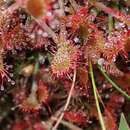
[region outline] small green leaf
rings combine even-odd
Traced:
[[[123,113],[122,112],[121,117],[119,126],[119,130],[130,130],[129,126],[128,125],[125,117]]]

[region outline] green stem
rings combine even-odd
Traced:
[[[93,68],[91,62],[90,63],[90,74],[93,88],[94,95],[96,103],[96,107],[98,112],[99,119],[102,130],[106,130],[105,124],[101,111],[98,99],[97,91],[95,81],[93,72]]]
[[[124,96],[130,100],[130,96],[118,86],[115,82],[111,80],[107,74],[106,74],[104,69],[100,66],[98,66],[99,69],[103,75],[108,81],[109,82],[111,83],[114,88]]]

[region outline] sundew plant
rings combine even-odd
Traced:
[[[3,130],[129,130],[130,122],[130,0],[0,0],[0,129]]]

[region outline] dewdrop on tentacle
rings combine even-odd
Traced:
[[[77,66],[77,62],[79,58],[80,54],[80,52],[77,46],[76,46],[71,42],[72,41],[67,39],[67,34],[66,27],[64,21],[61,21],[64,23],[61,23],[59,38],[59,39],[57,43],[57,47],[58,47],[57,51],[54,55],[54,57],[51,64],[51,68],[53,75],[55,75],[57,77],[61,77],[65,76],[75,69]]]
[[[4,89],[4,81],[9,82],[10,82],[12,86],[13,85],[16,83],[12,84],[12,81],[13,82],[10,77],[10,72],[9,74],[8,70],[6,70],[5,66],[7,65],[4,65],[3,60],[3,58],[1,54],[0,56],[0,90],[3,91]]]
[[[77,47],[73,45],[68,42],[64,42],[66,43],[62,43],[62,44],[58,49],[52,61],[51,67],[52,69],[52,73],[58,77],[61,77],[70,73],[72,69],[73,70],[75,69],[77,65],[77,61],[79,56],[79,51]]]
[[[5,49],[3,50],[9,51],[13,51],[11,52],[15,53],[15,49],[20,50],[24,47],[27,46],[32,43],[32,39],[29,36],[30,33],[26,31],[25,32],[25,27],[28,28],[28,24],[27,22],[25,26],[23,22],[22,21],[23,19],[21,18],[22,14],[20,13],[23,13],[17,10],[16,10],[12,13],[8,13],[0,15],[0,35],[1,33],[0,38],[0,50]]]
[[[73,110],[69,110],[71,111],[65,111],[64,115],[64,119],[77,124],[80,125],[85,125],[88,120],[88,117],[87,117],[85,112],[81,110],[75,110],[77,111]]]

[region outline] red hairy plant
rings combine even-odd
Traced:
[[[92,4],[105,12],[111,15],[116,18],[125,23],[129,26],[130,26],[130,15],[127,15],[122,12],[121,12],[118,10],[112,9],[106,6],[102,3],[101,2],[97,2],[94,0],[94,2],[92,2]]]
[[[29,38],[31,39],[31,44],[28,45],[33,49],[39,49],[45,46],[45,44],[46,46],[48,42],[48,38],[43,36],[45,32],[41,29],[35,21],[32,21],[30,25],[26,28],[25,27],[27,34],[31,35],[30,36]]]
[[[4,90],[4,81],[9,82],[11,82],[10,74],[5,68],[6,64],[5,66],[3,62],[3,57],[4,56],[0,55],[0,89],[3,90]]]
[[[41,110],[41,104],[39,103],[35,93],[31,93],[22,103],[20,106],[20,109],[24,112],[35,112],[39,110],[40,108]]]
[[[51,64],[52,73],[58,77],[62,77],[68,74],[77,67],[77,63],[80,53],[77,47],[72,44],[71,43],[67,41],[68,42],[61,43],[61,45],[59,46],[57,51],[56,54],[55,54]]]
[[[31,87],[31,91],[29,95],[29,96],[26,97],[22,102],[19,107],[20,107],[22,111],[27,112],[35,112],[39,110],[40,108],[41,110],[41,105],[38,100],[37,95],[37,93],[36,93],[38,89],[38,87],[35,81],[34,80]]]
[[[45,130],[47,129],[43,127],[45,126],[40,122],[36,122],[34,125],[34,130]]]
[[[90,61],[94,64],[97,64],[99,59],[103,56],[102,55],[104,48],[105,42],[105,38],[102,31],[99,31],[97,27],[93,24],[91,24],[90,26],[89,24],[89,29],[91,30],[88,35],[88,40],[87,38],[86,45],[84,47],[84,58],[86,59],[86,63],[88,64],[90,60],[92,60]]]
[[[65,119],[71,122],[78,124],[78,125],[82,125],[86,124],[87,120],[86,114],[84,112],[80,111],[74,112],[76,111],[66,111],[64,114],[64,119]]]
[[[75,85],[75,89],[73,91],[72,96],[73,98],[77,98],[81,96],[82,97],[83,96],[87,97],[85,96],[89,96],[89,86],[87,86],[77,85],[79,84]],[[67,93],[69,93],[71,85],[71,82],[67,81],[64,81],[64,88]],[[85,84],[88,85],[88,84],[89,83]]]
[[[23,121],[18,121],[20,122],[15,122],[12,127],[11,130],[20,130],[27,129],[28,128],[28,124],[27,123]]]
[[[107,130],[118,130],[115,118],[114,119],[112,115],[105,107],[105,111],[104,114],[105,112],[104,116],[105,114],[104,120],[105,118],[105,123]]]
[[[7,126],[1,130],[15,129],[22,130],[27,129],[31,130],[66,129],[80,130],[89,129],[95,130],[99,129],[106,130],[117,130],[118,120],[122,111],[127,115],[128,112],[125,112],[123,106],[125,106],[127,102],[121,94],[130,100],[129,92],[130,94],[129,84],[130,80],[129,75],[130,65],[129,61],[130,55],[130,16],[126,14],[130,11],[121,0],[110,0],[99,2],[95,0],[15,0],[11,0],[0,3],[0,82],[1,90],[4,90],[4,86],[8,86],[4,91],[0,91],[0,115],[0,126]],[[106,6],[109,5],[112,7],[118,7],[124,13]],[[12,74],[16,80],[12,83],[11,80]],[[116,81],[122,87],[118,87],[114,81]],[[9,87],[15,83],[15,88]],[[13,100],[16,106],[10,101]],[[16,109],[18,106],[21,112]],[[118,90],[118,94],[114,91]],[[22,123],[26,120],[25,124]],[[63,124],[59,126],[60,123]]]
[[[109,112],[111,112],[112,116],[116,119],[118,115],[118,112],[120,112],[121,109],[124,103],[124,97],[119,95],[120,94],[118,94],[114,92],[112,93],[111,93],[110,97],[109,102],[106,103],[106,107]],[[117,111],[117,107],[118,109],[119,111]]]
[[[79,84],[78,86],[77,84],[77,95],[79,91],[79,95],[82,96],[89,97],[90,95],[91,90],[90,87],[91,89],[90,85],[91,87],[89,79],[89,75],[88,71],[84,65],[83,67],[81,67],[77,70],[78,72],[77,73],[77,77],[79,81],[78,85]]]
[[[77,10],[79,11],[76,11],[76,14],[71,16],[70,15],[69,21],[71,21],[71,25],[74,30],[78,29],[79,28],[81,27],[79,26],[86,26],[87,24],[88,21],[89,23],[88,18],[89,14],[88,13],[88,8],[87,7],[83,7]]]
[[[39,110],[40,108],[41,110],[42,104],[43,103],[47,103],[47,102],[49,95],[48,87],[42,82],[44,81],[39,80],[37,84],[32,86],[31,92],[28,97],[24,97],[22,103],[21,105],[20,103],[20,109],[21,107],[22,111],[27,112],[34,112]]]
[[[89,45],[85,47],[84,55],[87,62],[88,63],[90,59],[91,59],[94,64],[96,64],[99,59],[101,55],[101,53],[98,47],[91,45]]]
[[[22,88],[18,87],[20,88],[16,88],[12,94],[13,96],[13,101],[14,101],[16,105],[18,105],[22,102],[24,102],[22,101],[26,99],[26,91],[24,87]]]
[[[103,60],[102,62],[102,66],[106,71],[107,73],[115,77],[121,77],[125,74],[123,72],[118,69],[115,63],[113,63]],[[102,59],[101,58],[101,60],[102,60]],[[99,62],[100,62],[100,61],[99,60]]]
[[[49,93],[48,88],[43,82],[43,81],[40,80],[38,83],[38,88],[37,93],[39,102],[42,103],[47,103],[47,101],[49,97]]]
[[[26,129],[33,130],[31,129],[36,130],[45,130],[47,129],[43,127],[45,126],[39,121],[40,122],[36,121],[33,125],[32,123],[32,119],[30,118],[31,119],[26,119],[23,121],[18,121],[14,123],[11,129],[12,130],[24,130]]]
[[[28,34],[25,33],[24,26],[20,20],[20,13],[19,15],[18,11],[15,11],[11,14],[7,13],[5,17],[4,13],[1,17],[0,24],[0,30],[1,36],[0,34],[1,49],[8,50],[12,50],[16,48],[17,49],[21,48],[25,46],[31,42],[31,40],[28,35]]]
[[[105,56],[107,60],[111,62],[112,61],[116,61],[117,56],[120,54],[126,58],[128,58],[128,54],[125,49],[125,44],[126,46],[128,37],[127,32],[113,32],[110,36],[109,35],[105,44],[104,53],[103,51],[104,58]]]

